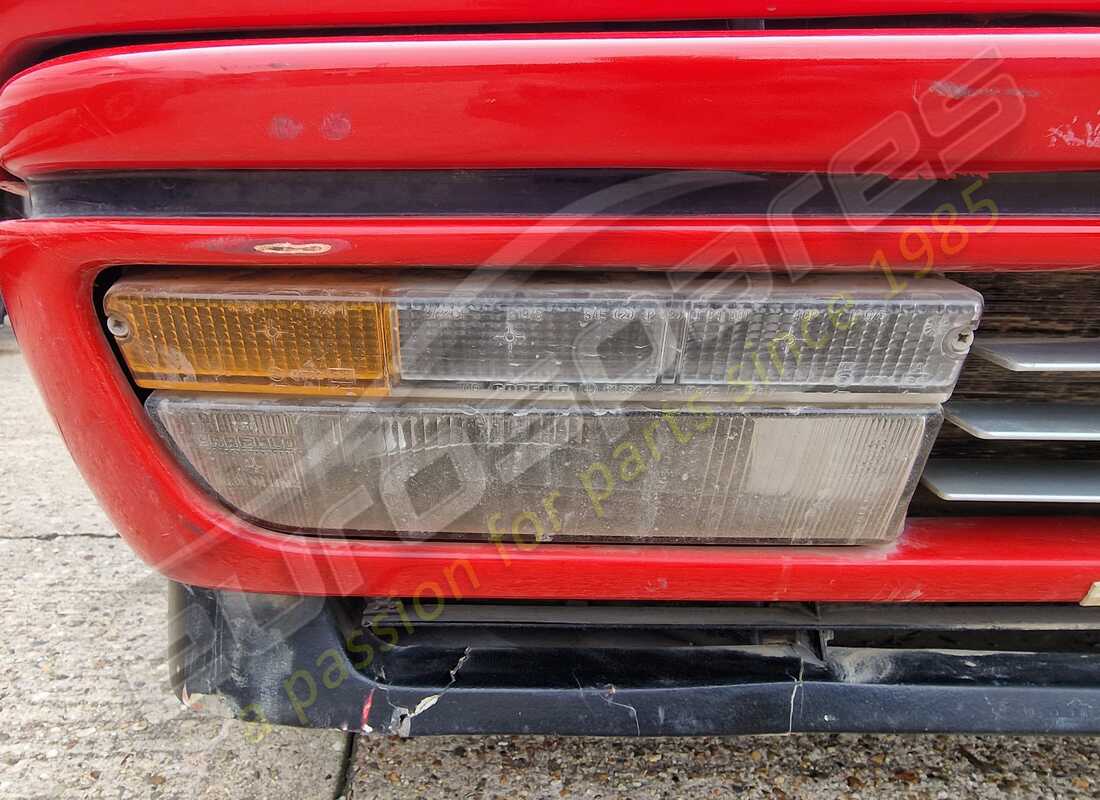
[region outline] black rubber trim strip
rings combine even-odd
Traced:
[[[480,642],[418,640],[420,629],[372,638],[347,603],[331,598],[307,598],[226,592],[172,584],[171,682],[180,699],[251,721],[402,735],[474,734],[713,735],[803,732],[1100,733],[1100,660],[1093,637],[1083,641],[1079,632],[1041,642],[1042,649],[989,651],[909,644],[903,629],[888,647],[816,645],[812,628],[778,640],[762,629],[757,639],[731,638],[709,630],[626,632],[611,625],[565,636],[518,630]]]
[[[543,216],[562,214],[589,216],[666,216],[762,215],[774,211],[802,217],[849,216],[931,215],[946,203],[965,215],[968,188],[978,216],[988,218],[993,201],[998,215],[1100,215],[1100,172],[999,174],[982,178],[966,176],[934,181],[903,181],[863,176],[715,171],[654,171],[607,169],[534,169],[530,170],[324,171],[208,171],[68,174],[29,181],[28,215],[38,218],[95,217],[339,216],[344,217],[403,216]],[[901,194],[909,198],[901,207],[883,205]]]
[[[753,628],[771,630],[826,629],[954,631],[1093,631],[1100,635],[1100,614],[1094,608],[1053,604],[945,605],[932,604],[774,603],[761,605],[674,603],[657,604],[605,603],[563,604],[543,601],[524,603],[449,601],[441,614],[432,624],[438,627],[463,626],[513,626],[531,628],[540,626],[625,628],[682,627],[707,627],[724,630]],[[378,607],[382,624],[403,625],[400,612],[391,604]]]

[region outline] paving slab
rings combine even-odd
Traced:
[[[62,446],[55,425],[46,411],[19,351],[10,325],[0,325],[0,538],[79,535],[84,534],[113,534],[114,530]]]
[[[234,721],[201,717],[181,707],[167,685],[166,581],[148,570],[118,538],[76,471],[40,401],[12,341],[10,327],[0,327],[0,586],[0,720],[0,799],[29,798],[332,798],[343,774],[346,737],[339,732],[275,728],[262,730]]]

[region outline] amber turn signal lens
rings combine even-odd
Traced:
[[[174,274],[161,271],[124,277],[109,290],[104,301],[107,323],[137,384],[141,387],[342,396],[388,394],[386,325],[377,287],[359,277],[353,283],[329,272],[325,275],[232,273],[204,279],[191,273]]]

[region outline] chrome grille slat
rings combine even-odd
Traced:
[[[1100,461],[996,461],[973,459],[933,459],[926,467],[923,478],[924,485],[937,496],[947,501],[976,502],[1059,503],[1100,503]]]
[[[1089,271],[1035,271],[1031,272],[958,274],[950,276],[983,294],[984,304],[981,325],[951,400],[944,406],[945,421],[910,512],[912,516],[969,515],[1048,516],[1095,514],[1100,506],[1100,313],[1100,273]]]
[[[1036,337],[1028,338],[1002,337],[979,337],[971,350],[974,357],[982,358],[1014,372],[1100,372],[1100,338],[1070,338]]]
[[[1063,403],[1001,402],[957,400],[945,405],[945,419],[975,437],[990,440],[1019,441],[1100,441],[1100,406]]]

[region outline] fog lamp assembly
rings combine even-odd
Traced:
[[[239,272],[149,270],[128,275],[113,285],[103,301],[107,325],[138,387],[152,390],[145,403],[163,436],[199,481],[236,512],[270,529],[319,535],[431,537],[508,541],[522,547],[558,541],[803,544],[873,544],[896,538],[941,420],[940,403],[950,395],[980,316],[981,295],[945,279],[927,278],[901,294],[874,277],[811,276],[797,282],[762,276],[691,277],[604,274],[596,278],[511,273]]]
[[[407,406],[389,402],[307,403],[290,400],[154,393],[147,407],[193,469],[226,503],[259,522],[284,530],[364,534],[372,532],[474,534],[527,544],[558,539],[852,543],[889,540],[897,533],[925,456],[940,422],[937,411],[926,409],[833,410],[729,409],[664,410],[616,409]]]

